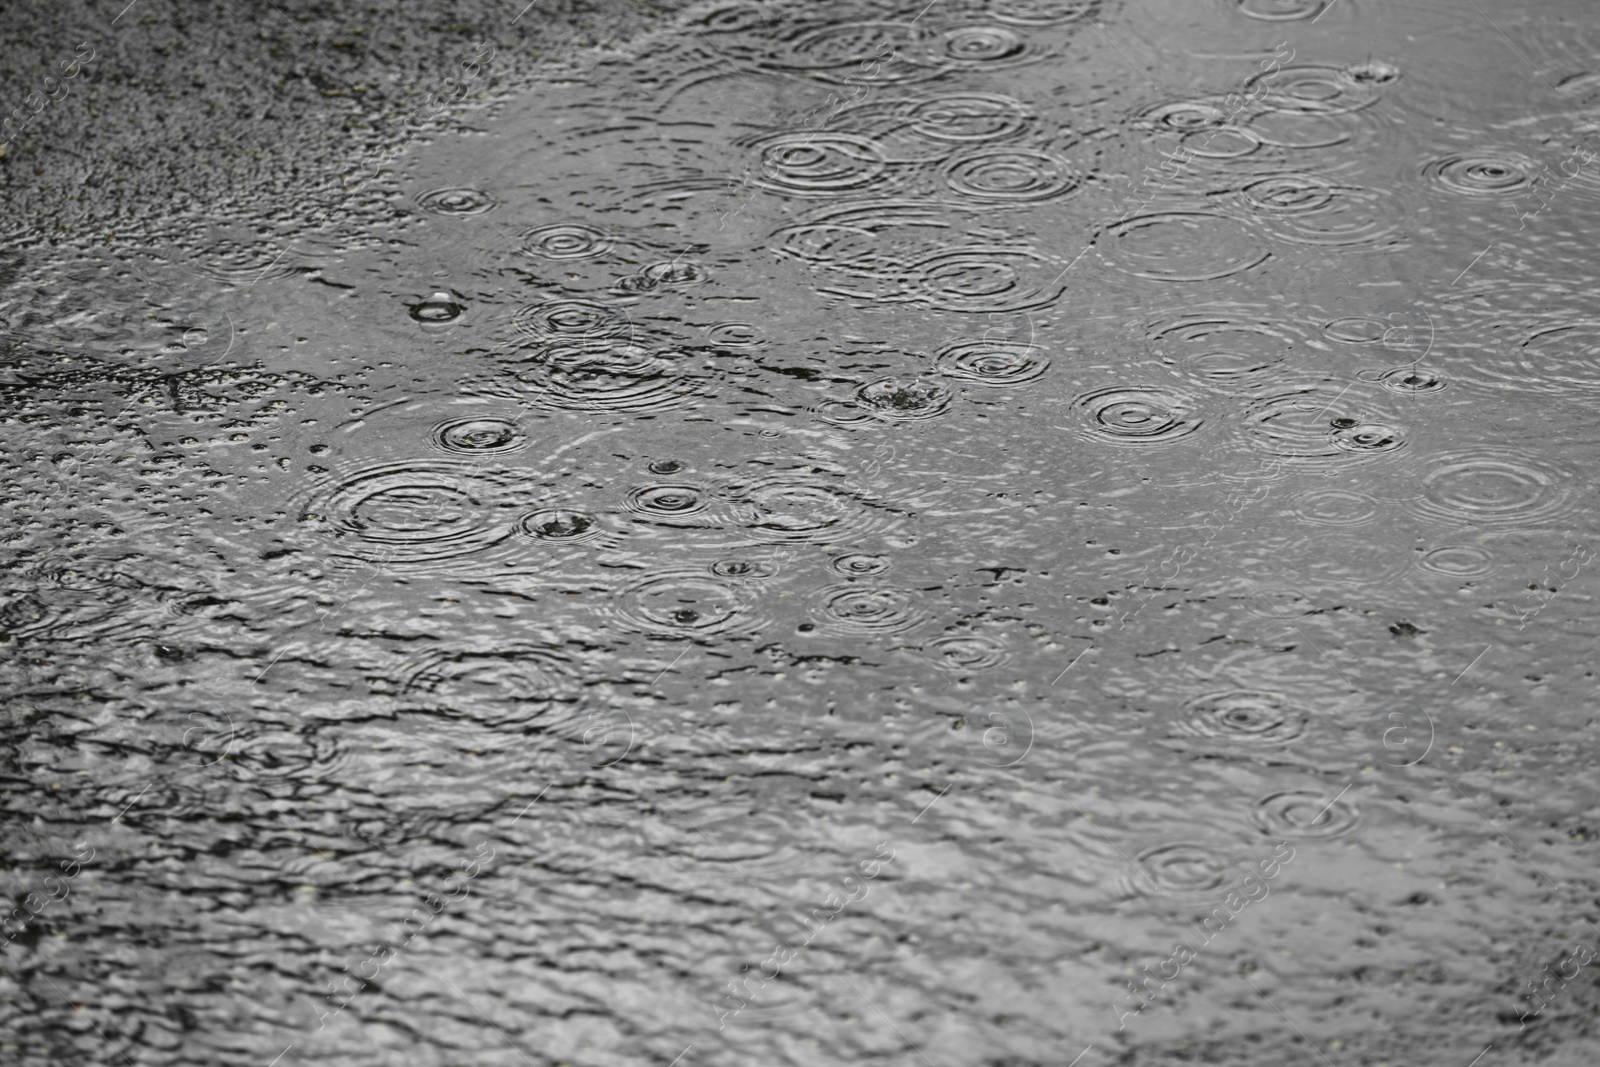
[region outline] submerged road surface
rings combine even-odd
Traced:
[[[1600,1002],[1594,618],[1600,440],[1600,25],[1582,0],[943,0],[463,8],[123,1],[19,8],[7,50],[0,382],[7,507],[0,573],[1,1064],[452,1067],[1376,1065],[1590,1067]]]

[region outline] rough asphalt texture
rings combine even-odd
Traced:
[[[137,248],[182,247],[222,222],[239,222],[265,235],[317,223],[337,201],[341,178],[393,157],[433,126],[503,98],[562,64],[577,67],[674,16],[673,0],[538,0],[466,0],[441,3],[287,0],[52,2],[26,0],[6,6],[5,38],[0,43],[0,80],[6,95],[0,118],[0,193],[6,205],[0,322],[14,329],[39,321],[39,286],[67,262]],[[459,64],[484,55],[486,76],[457,81]],[[381,175],[356,195],[383,197]]]

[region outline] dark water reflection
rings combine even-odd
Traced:
[[[1485,7],[1344,0],[943,0],[699,7],[660,36],[486,111],[397,160],[384,208],[338,223],[223,229],[146,260],[184,283],[151,332],[130,280],[82,266],[74,290],[20,323],[58,343],[16,345],[2,368],[13,508],[4,573],[6,886],[16,907],[0,961],[0,1062],[181,1064],[1462,1063],[1590,1063],[1596,1009],[1592,626],[1594,397],[1600,376],[1593,233],[1600,224],[1598,32],[1577,3]]]

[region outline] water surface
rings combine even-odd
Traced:
[[[55,306],[35,309],[2,367],[13,507],[5,564],[7,890],[30,913],[0,954],[5,1061],[26,1064],[1167,1064],[1590,1063],[1596,1007],[1590,617],[1600,316],[1594,307],[1600,43],[1581,5],[1293,0],[939,0],[929,3],[698,6],[670,30],[458,119],[394,158],[358,195],[129,252],[158,297],[102,257]]]

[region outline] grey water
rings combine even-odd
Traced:
[[[7,497],[0,605],[1,1064],[34,1065],[837,1065],[1592,1065],[1600,1020],[1595,670],[1600,368],[1600,25],[1582,0],[877,0],[671,6],[625,27],[578,6],[416,14],[402,32],[345,5],[240,8],[224,18],[153,0],[66,12],[8,81],[20,109],[0,163],[9,212],[0,311],[0,409]],[[155,146],[108,157],[67,148],[67,129],[143,129]],[[216,149],[178,160],[196,114]]]

